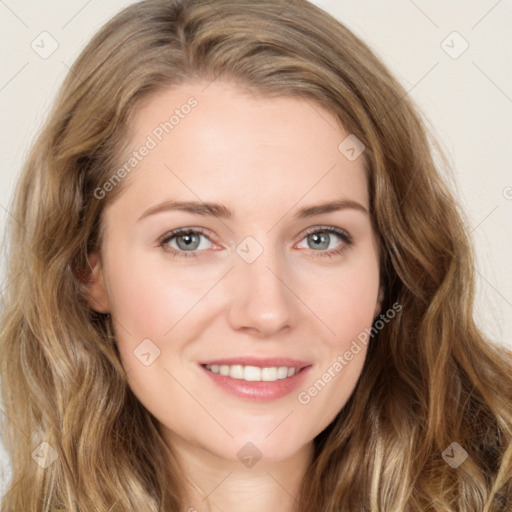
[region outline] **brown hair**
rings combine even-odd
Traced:
[[[121,11],[94,36],[70,70],[47,121],[26,162],[12,202],[7,273],[10,283],[4,294],[0,339],[2,390],[5,414],[2,431],[11,462],[12,481],[2,501],[3,512],[80,511],[175,511],[184,508],[184,485],[179,468],[159,433],[154,417],[139,403],[127,385],[108,316],[91,311],[84,295],[89,266],[87,255],[100,244],[101,212],[123,189],[123,182],[102,199],[93,193],[111,177],[120,163],[134,114],[141,101],[157,91],[197,80],[227,80],[264,97],[301,96],[332,111],[343,127],[364,142],[372,216],[382,250],[382,277],[386,292],[383,311],[396,301],[403,306],[400,314],[381,329],[370,344],[361,377],[354,392],[332,423],[315,438],[315,455],[297,499],[303,512],[363,511],[496,511],[512,507],[512,352],[485,338],[473,320],[474,276],[470,239],[459,209],[436,167],[424,120],[404,90],[364,43],[333,17],[305,0],[144,0]],[[455,441],[467,451],[468,457],[456,470],[446,463],[441,453]]]

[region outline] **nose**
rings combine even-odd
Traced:
[[[234,270],[230,274],[230,281],[229,292],[231,297],[228,318],[232,328],[239,331],[245,331],[249,334],[263,338],[273,336],[292,328],[299,318],[298,306],[299,300],[294,293],[298,285],[294,279],[291,270],[279,256],[276,251],[266,248],[260,256],[250,264],[242,258],[237,259]]]

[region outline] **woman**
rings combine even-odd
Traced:
[[[307,2],[219,0],[213,2],[148,0],[129,6],[103,27],[76,61],[24,169],[13,201],[8,274],[13,280],[4,297],[1,341],[5,444],[11,456],[13,479],[1,506],[3,511],[182,511],[250,510],[319,511],[510,511],[512,466],[512,353],[485,338],[473,321],[474,275],[469,237],[454,200],[435,167],[423,122],[404,90],[362,42],[328,14]]]

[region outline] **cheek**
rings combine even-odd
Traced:
[[[329,269],[306,280],[303,285],[305,290],[306,303],[326,327],[326,335],[324,339],[330,346],[341,349],[352,341],[358,334],[371,325],[377,312],[377,300],[379,284],[379,272],[376,258],[368,257],[352,265],[348,264],[336,270]]]
[[[163,339],[169,331],[190,313],[194,310],[199,301],[208,291],[211,286],[211,282],[215,283],[214,269],[210,271],[211,276],[205,275],[204,271],[191,267],[180,269],[178,265],[162,260],[162,264],[155,265],[149,264],[142,254],[136,253],[129,258],[121,261],[111,269],[109,276],[112,313],[125,330],[123,331],[150,338]]]
[[[308,295],[308,303],[326,327],[322,342],[315,350],[319,363],[297,395],[298,401],[313,434],[320,424],[326,427],[344,406],[353,392],[365,362],[372,324],[375,317],[379,283],[379,272],[376,258],[369,259],[323,276],[316,275],[315,286],[311,286]]]

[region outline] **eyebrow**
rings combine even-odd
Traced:
[[[144,211],[137,222],[151,215],[169,211],[182,211],[198,215],[207,216],[211,216],[223,219],[230,219],[234,217],[233,211],[221,204],[209,202],[183,201],[174,201],[170,200],[153,206]],[[368,210],[361,204],[355,201],[348,199],[341,199],[312,206],[303,207],[297,211],[294,217],[296,219],[302,219],[311,217],[326,213],[348,209],[353,209],[368,215]]]

